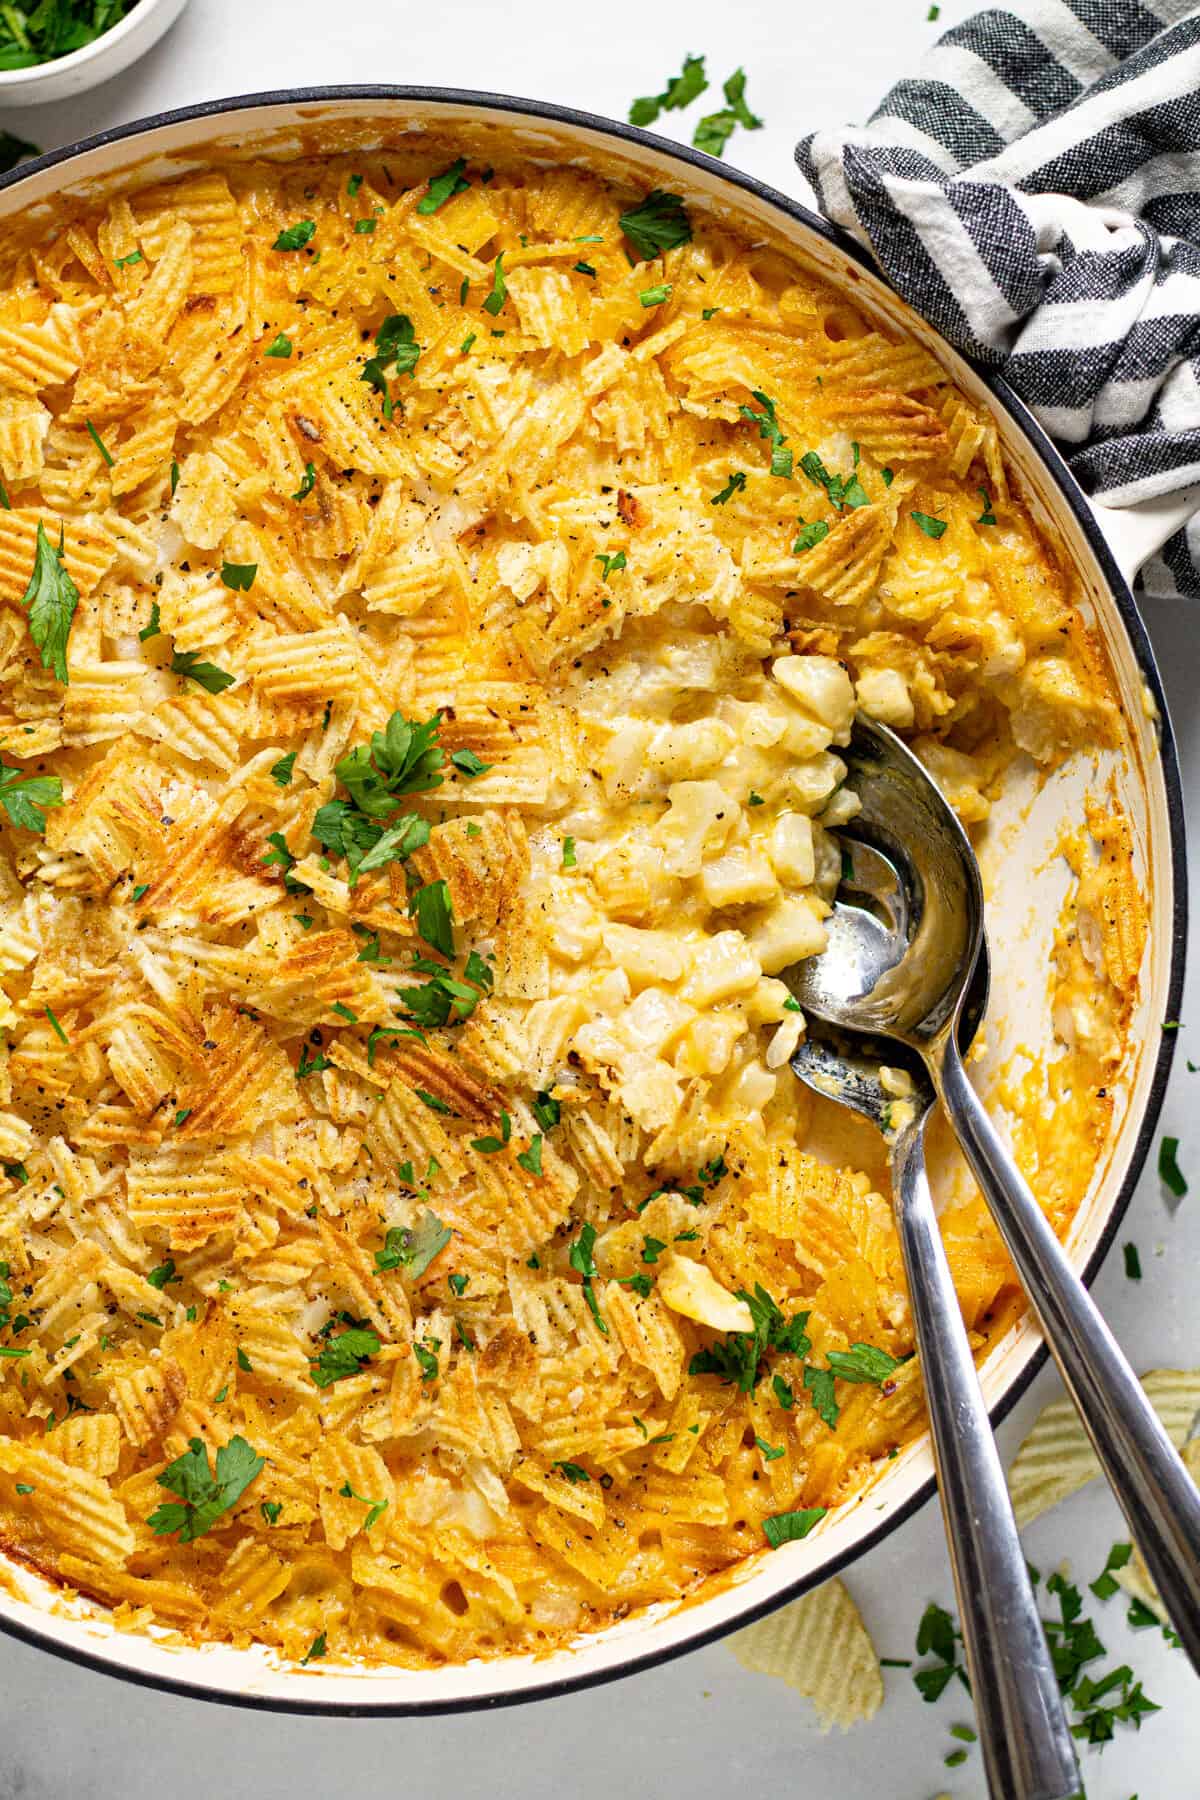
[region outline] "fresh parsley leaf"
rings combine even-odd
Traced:
[[[387,1231],[384,1249],[375,1253],[375,1267],[380,1273],[404,1267],[415,1281],[425,1274],[431,1264],[451,1240],[453,1233],[432,1211],[427,1209],[415,1227],[392,1227]]]
[[[27,776],[20,767],[0,762],[0,803],[12,825],[37,832],[44,832],[46,824],[45,810],[63,805],[62,782],[58,776]]]
[[[827,1354],[828,1367],[837,1377],[852,1383],[882,1385],[900,1365],[899,1360],[880,1348],[865,1343],[855,1342],[847,1352],[831,1351]]]
[[[301,1660],[301,1666],[305,1666],[315,1659],[319,1659],[326,1654],[327,1646],[327,1633],[323,1630],[314,1639],[305,1655]]]
[[[149,1284],[162,1291],[168,1283],[181,1281],[182,1277],[178,1274],[172,1258],[168,1257],[164,1263],[151,1270],[146,1277]]]
[[[542,1158],[543,1138],[540,1133],[534,1135],[527,1150],[518,1154],[516,1160],[518,1164],[536,1177],[543,1177]]]
[[[997,520],[987,490],[981,487],[976,490],[982,498],[983,510],[976,523],[989,526],[997,524]]]
[[[754,1441],[768,1463],[783,1457],[785,1453],[785,1446],[772,1446],[760,1436],[756,1435]]]
[[[437,1378],[439,1371],[438,1352],[441,1347],[441,1339],[431,1338],[413,1344],[413,1351],[422,1372],[422,1382],[432,1381]]]
[[[656,189],[649,193],[641,204],[622,213],[619,222],[622,230],[641,260],[649,260],[666,251],[692,241],[691,225],[680,196]]]
[[[178,1533],[180,1543],[188,1543],[211,1530],[217,1519],[235,1504],[266,1463],[243,1437],[235,1435],[216,1452],[215,1472],[210,1468],[208,1455],[200,1438],[190,1438],[188,1451],[167,1466],[157,1478],[158,1484],[177,1496],[178,1503],[162,1503],[146,1520],[157,1536]]]
[[[124,257],[115,259],[114,267],[121,269],[140,263],[144,260],[143,254],[139,248]]]
[[[793,471],[792,452],[785,447],[787,440],[776,418],[776,403],[762,391],[752,390],[753,398],[759,402],[763,409],[761,413],[744,404],[739,406],[740,415],[758,426],[760,438],[771,442],[771,474],[782,479],[791,479]]]
[[[566,869],[577,868],[577,861],[575,841],[573,836],[569,835],[563,838],[562,849],[562,857],[561,868]]]
[[[212,695],[218,694],[233,685],[236,677],[209,662],[200,660],[198,652],[176,652],[172,657],[169,667],[170,672],[194,681]]]
[[[283,359],[290,358],[293,352],[293,340],[281,331],[263,353],[269,357]]]
[[[1142,1271],[1139,1252],[1137,1246],[1131,1242],[1124,1245],[1123,1249],[1125,1274],[1128,1279],[1141,1281],[1142,1277]]]
[[[805,1367],[803,1378],[804,1386],[811,1394],[814,1408],[826,1425],[832,1430],[836,1430],[840,1408],[835,1396],[835,1378],[831,1370],[823,1370],[810,1365]]]
[[[59,681],[65,684],[69,682],[66,651],[71,626],[80,596],[64,562],[64,528],[60,525],[59,545],[55,549],[39,520],[37,528],[33,571],[20,604],[29,611],[30,634],[41,655],[42,667],[52,672]]]
[[[428,843],[430,835],[430,825],[417,815],[405,814],[376,837],[375,841],[355,865],[355,873],[369,872],[392,861],[404,861],[416,850]]]
[[[411,376],[419,360],[422,347],[416,342],[413,324],[407,314],[391,314],[385,318],[375,337],[373,356],[365,362],[360,377],[383,396],[382,412],[385,419],[392,419],[394,406],[389,385],[389,373],[397,377],[406,374]]]
[[[432,1111],[442,1115],[453,1116],[453,1110],[449,1104],[441,1098],[422,1088],[416,1087],[413,1091],[418,1099]]]
[[[507,1111],[501,1111],[501,1134],[499,1138],[491,1135],[471,1140],[471,1147],[481,1153],[489,1155],[499,1153],[507,1146],[511,1138],[511,1117]]]
[[[375,233],[377,226],[377,220],[373,217],[358,218],[354,223],[353,230],[356,235],[369,235]]]
[[[140,642],[145,642],[161,634],[160,606],[158,600],[153,600],[151,606],[150,617],[147,626],[141,629],[138,634]]]
[[[640,302],[643,308],[647,309],[659,306],[669,300],[673,291],[673,286],[669,283],[661,283],[641,292],[639,296]]]
[[[1181,1198],[1188,1192],[1188,1182],[1179,1167],[1177,1160],[1179,1141],[1176,1137],[1164,1136],[1160,1145],[1158,1161],[1158,1175],[1174,1198]]]
[[[808,551],[829,535],[829,525],[822,520],[808,523],[801,523],[799,532],[792,546],[792,553],[798,555]]]
[[[313,491],[316,481],[316,473],[314,463],[307,461],[299,489],[289,497],[296,502],[302,501]]]
[[[607,583],[612,573],[625,569],[627,565],[626,556],[622,550],[612,554],[598,553],[594,559],[602,565],[602,580]]]
[[[220,579],[227,588],[233,591],[248,591],[252,588],[257,572],[257,564],[241,565],[223,561],[220,573]]]
[[[583,1482],[591,1482],[591,1477],[587,1470],[580,1465],[570,1461],[560,1459],[552,1462],[551,1468],[560,1470],[566,1480],[573,1485]]]
[[[459,749],[451,752],[450,761],[453,767],[467,779],[474,779],[486,773],[493,765],[483,762],[474,751],[467,749]]]
[[[948,522],[922,512],[913,510],[910,515],[921,531],[930,538],[935,540],[941,538],[948,528]]]
[[[561,1105],[547,1090],[539,1090],[531,1105],[531,1109],[538,1124],[546,1131],[553,1129],[561,1120]]]
[[[107,448],[91,420],[85,420],[85,427],[94,444],[100,452],[106,466],[110,468],[115,467],[115,459]]]
[[[453,910],[448,884],[443,878],[416,889],[409,902],[409,915],[416,920],[418,934],[430,946],[450,959],[454,957]]]
[[[307,246],[315,234],[316,226],[312,219],[305,219],[281,230],[271,247],[277,251],[292,252],[300,250]]]
[[[44,1008],[44,1014],[59,1040],[66,1046],[69,1042],[68,1038],[53,1010],[47,1004]]]
[[[417,203],[415,211],[420,215],[428,216],[436,212],[455,194],[468,188],[470,184],[465,178],[466,160],[460,157],[440,174],[430,179],[425,193]]]
[[[507,297],[507,286],[503,270],[503,253],[501,252],[495,259],[492,289],[482,303],[484,310],[494,317],[499,314]]]
[[[747,478],[744,472],[736,470],[730,473],[726,485],[716,494],[710,498],[710,505],[725,505],[736,492],[745,488]]]
[[[777,1403],[786,1411],[792,1409],[795,1404],[795,1397],[793,1387],[783,1378],[777,1374],[772,1377],[772,1386]]]
[[[297,752],[293,751],[284,755],[271,767],[270,774],[274,782],[281,788],[287,787],[292,779]]]
[[[816,1507],[785,1512],[763,1519],[763,1532],[772,1548],[776,1548],[784,1543],[803,1539],[826,1514],[827,1508]]]
[[[260,1503],[260,1512],[267,1524],[272,1526],[277,1523],[282,1511],[282,1503],[265,1501]]]
[[[693,1356],[689,1365],[689,1374],[713,1373],[736,1383],[741,1392],[750,1393],[761,1377],[761,1364],[768,1348],[802,1357],[812,1345],[805,1331],[809,1312],[798,1312],[787,1319],[770,1294],[757,1283],[754,1294],[739,1289],[737,1297],[748,1305],[754,1324],[753,1332],[732,1332]]]
[[[310,1373],[315,1384],[323,1389],[338,1381],[358,1374],[364,1362],[378,1353],[382,1343],[376,1333],[369,1328],[354,1326],[326,1340],[316,1360],[310,1363]]]
[[[705,58],[688,55],[684,61],[681,72],[670,80],[660,95],[636,99],[629,108],[628,118],[631,124],[644,127],[654,123],[664,111],[684,109],[709,86],[705,71]]]
[[[586,1301],[595,1323],[604,1336],[609,1336],[609,1329],[600,1312],[593,1288],[593,1282],[598,1273],[594,1258],[594,1248],[596,1237],[595,1227],[588,1221],[581,1226],[578,1237],[572,1243],[569,1252],[569,1265],[583,1277],[583,1288]]]
[[[301,1048],[301,1054],[295,1073],[295,1079],[299,1081],[314,1073],[321,1072],[331,1067],[330,1061],[319,1049],[310,1053],[309,1045],[305,1044]]]

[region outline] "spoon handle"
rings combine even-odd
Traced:
[[[1059,1241],[991,1121],[966,1074],[956,1045],[948,1036],[942,1058],[930,1057],[930,1070],[944,1108],[977,1179],[1101,1465],[1144,1556],[1167,1611],[1194,1667],[1200,1672],[1200,1495],[1100,1312],[1070,1264]]]
[[[946,1256],[926,1173],[923,1120],[894,1141],[892,1152],[894,1207],[924,1378],[941,1502],[989,1791],[996,1800],[1070,1800],[1082,1791],[1074,1748],[1018,1534],[1005,1479]]]

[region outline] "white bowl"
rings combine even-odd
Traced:
[[[181,13],[187,0],[139,0],[121,21],[92,42],[60,58],[23,69],[0,71],[0,106],[24,106],[66,100],[102,83],[126,70],[161,38]]]

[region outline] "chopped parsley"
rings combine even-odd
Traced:
[[[316,473],[314,464],[309,460],[305,465],[304,473],[298,490],[289,497],[296,502],[302,501],[312,493],[316,483]]]
[[[454,957],[453,920],[453,908],[449,888],[445,879],[438,879],[419,888],[413,894],[409,903],[409,916],[415,919],[419,935],[430,946],[450,959]]]
[[[983,503],[983,510],[976,523],[982,525],[990,526],[995,525],[997,521],[988,492],[985,488],[981,487],[977,489]]]
[[[499,1138],[491,1135],[471,1140],[471,1147],[482,1154],[490,1155],[499,1153],[507,1146],[511,1138],[511,1117],[507,1111],[501,1111],[501,1134]]]
[[[562,860],[561,865],[564,870],[577,867],[575,840],[573,836],[567,835],[562,841]]]
[[[210,662],[201,660],[198,653],[176,651],[168,665],[170,672],[195,682],[210,694],[217,695],[234,684],[235,677]]]
[[[282,1503],[265,1501],[260,1504],[260,1512],[266,1523],[271,1526],[276,1524],[282,1512]]]
[[[560,1470],[567,1481],[573,1485],[578,1483],[591,1481],[591,1476],[582,1466],[570,1461],[560,1459],[552,1462],[551,1468]]]
[[[805,522],[799,521],[800,529],[792,547],[792,553],[798,555],[808,551],[829,535],[829,525],[823,521]]]
[[[99,451],[107,467],[111,468],[115,466],[115,459],[107,448],[91,420],[85,420],[85,427],[94,444]]]
[[[422,1372],[421,1378],[423,1383],[437,1379],[439,1371],[438,1353],[441,1347],[441,1339],[430,1338],[419,1342],[413,1341],[413,1351]]]
[[[639,297],[642,307],[647,309],[659,306],[669,300],[673,291],[673,286],[669,283],[661,283],[641,292]]]
[[[544,1131],[552,1130],[561,1120],[561,1104],[546,1090],[539,1090],[530,1106],[535,1118]]]
[[[318,1358],[310,1363],[310,1373],[315,1384],[323,1389],[337,1381],[357,1375],[366,1361],[378,1353],[382,1342],[374,1331],[366,1327],[352,1326],[337,1335],[329,1338],[322,1346]]]
[[[0,762],[0,803],[12,825],[37,832],[44,832],[46,824],[45,810],[61,806],[63,802],[61,778],[54,776],[28,776],[18,767]]]
[[[503,270],[503,251],[496,258],[494,266],[493,284],[491,290],[483,302],[483,309],[494,317],[499,314],[507,297],[507,287]]]
[[[817,485],[823,487],[835,510],[852,509],[870,504],[870,499],[856,473],[844,477],[829,471],[816,451],[808,451],[800,458],[800,466],[805,475]]]
[[[292,751],[279,759],[270,769],[271,778],[281,788],[288,786],[292,778],[297,752]]]
[[[752,390],[753,397],[763,409],[761,413],[744,404],[739,406],[741,416],[759,427],[759,437],[771,443],[771,474],[782,479],[791,479],[793,472],[793,458],[791,450],[786,448],[787,440],[776,418],[776,403],[760,390]]]
[[[389,385],[389,371],[393,376],[412,375],[421,354],[421,347],[416,341],[412,322],[406,314],[391,314],[386,317],[376,333],[373,356],[365,361],[360,377],[382,395],[382,411],[385,419],[390,420],[394,412],[394,403]]]
[[[811,1347],[811,1341],[805,1333],[809,1312],[797,1312],[788,1320],[765,1288],[756,1283],[754,1294],[739,1289],[737,1297],[749,1307],[754,1324],[752,1332],[732,1332],[694,1355],[689,1364],[689,1374],[716,1374],[726,1381],[735,1381],[740,1392],[750,1393],[761,1378],[761,1364],[768,1349],[803,1357]]]
[[[474,751],[468,748],[451,751],[450,761],[455,770],[466,779],[474,779],[488,772],[493,765],[483,762]]]
[[[581,1227],[578,1236],[571,1245],[569,1253],[569,1265],[583,1277],[583,1288],[586,1301],[595,1323],[604,1336],[609,1336],[609,1329],[601,1314],[594,1292],[593,1282],[598,1273],[594,1260],[595,1226],[586,1221]]]
[[[1137,1246],[1131,1242],[1124,1245],[1123,1249],[1125,1274],[1128,1279],[1141,1281],[1142,1277],[1142,1271],[1139,1252]]]
[[[257,572],[257,564],[240,565],[223,560],[220,572],[220,578],[223,584],[232,591],[248,591],[252,588]]]
[[[312,219],[305,219],[281,230],[271,248],[284,252],[294,252],[302,249],[309,244],[315,234],[316,226]]]
[[[188,1543],[211,1530],[219,1517],[230,1509],[266,1464],[243,1437],[235,1435],[216,1452],[215,1471],[210,1468],[207,1451],[199,1438],[190,1438],[188,1451],[167,1466],[157,1478],[158,1484],[178,1497],[176,1502],[162,1503],[146,1520],[157,1536],[178,1533],[180,1542]]]
[[[762,1523],[764,1534],[772,1548],[777,1548],[784,1543],[803,1539],[826,1514],[827,1508],[816,1507],[785,1512],[768,1517]]]
[[[37,527],[33,572],[20,604],[28,609],[30,634],[41,655],[42,666],[64,684],[69,682],[65,648],[80,595],[64,562],[64,528],[61,523],[58,548],[51,543],[40,520]]]
[[[45,1015],[57,1036],[64,1045],[68,1044],[69,1040],[58,1019],[48,1004],[44,1008]]]
[[[281,331],[263,353],[269,357],[283,359],[290,358],[293,352],[293,341],[285,333]]]
[[[414,1227],[390,1227],[386,1234],[384,1250],[375,1252],[376,1271],[383,1272],[404,1267],[415,1281],[424,1275],[434,1260],[451,1241],[453,1233],[432,1211],[427,1210]]]
[[[454,195],[468,188],[470,184],[465,178],[466,158],[459,158],[444,171],[430,180],[425,193],[417,203],[415,211],[422,216],[428,216],[436,212]]]
[[[922,512],[913,510],[910,515],[921,531],[930,538],[935,540],[940,538],[948,528],[948,522]]]
[[[327,1637],[326,1632],[322,1630],[314,1639],[305,1655],[301,1660],[301,1666],[305,1666],[313,1660],[321,1658],[326,1654],[327,1644]]]
[[[735,470],[730,473],[726,485],[716,494],[710,498],[710,504],[715,506],[726,504],[737,491],[745,489],[747,477],[743,471]]]
[[[372,217],[367,217],[356,220],[353,227],[354,233],[360,235],[369,235],[375,232],[377,225],[377,220]]]
[[[626,555],[622,550],[612,554],[598,553],[594,559],[602,565],[602,580],[607,583],[612,573],[625,569],[627,565]]]
[[[692,235],[691,225],[680,196],[655,188],[641,204],[622,213],[619,222],[623,232],[641,260],[649,260],[658,255],[691,241]]]
[[[153,600],[151,606],[150,617],[147,626],[141,629],[138,634],[140,642],[145,642],[161,634],[161,622],[159,601]]]
[[[150,1284],[161,1291],[168,1283],[183,1280],[177,1272],[173,1259],[168,1257],[166,1261],[149,1272],[146,1278]]]
[[[1179,1167],[1177,1160],[1179,1141],[1176,1137],[1164,1136],[1160,1145],[1158,1161],[1158,1175],[1174,1198],[1181,1198],[1188,1192],[1188,1182]]]
[[[543,1176],[542,1158],[543,1138],[540,1133],[533,1136],[527,1150],[518,1154],[516,1158],[517,1163],[528,1172],[539,1178]]]

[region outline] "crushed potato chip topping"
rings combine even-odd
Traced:
[[[772,250],[691,218],[679,195],[638,193],[576,168],[482,167],[469,148],[407,138],[384,153],[215,167],[9,232],[0,275],[0,1026],[0,1515],[7,1544],[62,1583],[198,1638],[265,1642],[292,1659],[357,1654],[414,1665],[551,1645],[645,1604],[701,1592],[705,1578],[814,1525],[922,1428],[921,1388],[879,1146],[847,1143],[784,1068],[805,1023],[780,974],[821,947],[852,800],[840,757],[857,703],[908,734],[969,825],[980,822],[1017,749],[1046,765],[1119,733],[1117,710],[1063,574],[1007,478],[994,427],[915,343],[895,342]],[[1070,1102],[1040,1192],[1065,1227],[1091,1173],[1141,944],[1123,823],[1098,814],[1071,853],[1089,929],[1068,902],[1056,968],[1064,1041],[1055,1077]],[[964,1307],[980,1342],[1015,1297],[1007,1260],[975,1199],[943,1218]],[[1013,1095],[1031,1161],[1042,1094]],[[860,1709],[878,1700],[864,1657]]]

